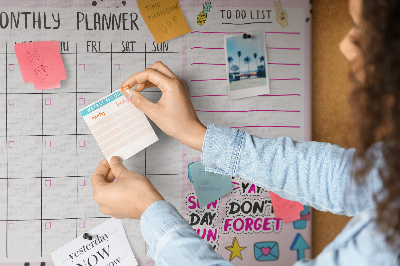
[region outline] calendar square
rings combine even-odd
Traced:
[[[52,94],[45,97],[45,104],[43,107],[43,135],[55,135],[76,134],[76,95],[74,94]]]
[[[77,73],[77,77],[79,81],[78,88],[78,92],[102,92],[106,90],[110,92],[111,86],[109,80],[101,77],[109,77],[111,73],[111,66],[109,62],[110,58],[110,54],[92,53],[85,53],[78,57],[79,70]],[[79,84],[86,84],[83,86]]]
[[[12,102],[7,107],[7,121],[8,135],[42,135],[42,104],[45,105],[44,100],[41,95],[37,94],[9,94],[8,97],[8,103]]]
[[[8,180],[4,179],[0,179],[0,220],[7,220],[7,186]],[[0,230],[1,232],[1,228]]]
[[[8,220],[26,220],[41,219],[41,198],[35,195],[40,195],[42,179],[38,178],[21,178],[19,179],[12,179],[13,186],[8,188]]]
[[[70,135],[62,135],[58,136],[45,136],[43,139],[44,143],[42,153],[42,172],[43,176],[56,177],[72,176],[76,175],[77,171],[76,169],[77,165],[76,150],[76,136]]]
[[[50,222],[42,221],[43,233],[43,254],[49,254],[55,250],[76,238],[76,229],[75,231],[76,224],[76,220],[70,220],[63,219],[59,220],[55,220]]]
[[[42,170],[42,145],[43,145],[41,136],[8,136],[7,141],[8,139],[7,147],[8,155],[8,178],[21,178],[40,177]],[[26,162],[29,162],[29,167],[26,167]]]
[[[44,187],[42,191],[43,204],[42,211],[42,217],[45,219],[53,219],[58,218],[62,219],[67,218],[75,218],[77,214],[77,181],[77,177],[60,177],[51,179],[51,187]]]
[[[35,221],[14,221],[14,230],[8,230],[8,256],[11,258],[17,258],[22,262],[27,261],[31,261],[31,258],[36,256],[41,253],[41,223],[40,219]],[[21,243],[24,243],[24,246],[30,248],[21,248]],[[13,239],[17,239],[20,241],[10,241]]]

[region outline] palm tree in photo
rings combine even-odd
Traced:
[[[231,77],[230,67],[231,63],[233,60],[233,59],[230,55],[227,60],[228,62],[228,70],[229,82],[231,83],[233,77],[233,73]]]
[[[237,52],[239,59],[239,77],[240,77],[240,58],[242,54],[241,51],[239,51]],[[239,78],[239,79],[240,79],[240,78]]]
[[[262,71],[261,69],[259,70],[263,72],[261,73],[260,74],[261,77],[266,77],[266,71],[265,62],[265,58],[266,57],[262,56],[259,58],[261,64],[262,63],[264,62],[264,64],[259,66],[261,67],[259,68],[263,67]]]
[[[250,77],[250,72],[249,65],[251,61],[251,58],[248,56],[247,55],[244,59],[244,61],[248,66],[248,77]]]
[[[256,61],[257,57],[257,53],[254,53],[253,56],[255,59],[255,64],[256,66],[255,71],[257,72],[258,67],[257,66],[257,59]]]
[[[228,58],[228,64],[229,68],[228,69],[232,68],[230,66],[231,62],[235,61],[234,60],[230,55]]]
[[[231,68],[230,68],[232,72],[238,72],[239,68],[236,64],[232,64]]]
[[[259,58],[260,62],[260,63],[265,62],[265,60],[264,56],[262,56]]]

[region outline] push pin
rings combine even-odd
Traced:
[[[84,239],[92,240],[93,237],[89,234],[87,233],[86,232],[83,236]]]
[[[244,33],[243,36],[244,39],[250,39],[251,37],[251,35],[249,34]]]
[[[130,89],[129,85],[128,85],[124,87],[121,87],[121,92],[122,92],[127,89]]]

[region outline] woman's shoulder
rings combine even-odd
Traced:
[[[399,251],[390,246],[386,241],[385,236],[380,230],[376,221],[376,208],[372,208],[353,217],[348,223],[342,231],[335,239],[335,240],[326,247],[323,252],[337,254],[338,261],[347,262],[351,259],[360,263],[365,262],[363,265],[379,265],[378,262],[382,265],[399,265],[398,257],[399,255]]]

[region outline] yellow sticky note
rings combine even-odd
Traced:
[[[137,0],[138,6],[141,14],[144,20],[157,43],[163,42],[190,32],[190,29],[185,19],[179,4],[179,0],[155,0],[151,1],[147,0]]]

